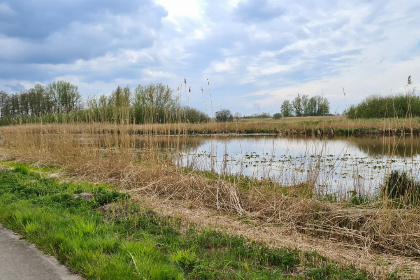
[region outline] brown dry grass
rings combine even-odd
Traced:
[[[383,252],[370,250],[365,247],[356,246],[351,242],[345,242],[337,240],[333,238],[319,238],[319,236],[313,236],[302,233],[286,226],[280,226],[274,223],[264,223],[257,219],[245,219],[218,211],[204,207],[198,207],[187,202],[178,200],[167,200],[157,196],[151,196],[133,195],[134,201],[153,209],[162,215],[173,216],[181,218],[186,224],[191,223],[197,226],[204,227],[209,227],[229,232],[231,234],[240,235],[252,240],[264,243],[272,247],[286,247],[296,249],[302,252],[308,252],[315,251],[324,256],[327,256],[330,261],[339,263],[345,267],[351,266],[368,271],[377,279],[389,279],[389,275],[394,272],[400,272],[401,279],[418,279],[420,274],[420,267],[418,259],[398,256]]]
[[[302,133],[320,129],[325,131],[332,129],[336,131],[340,131],[344,134],[347,132],[354,132],[361,129],[368,129],[373,133],[394,133],[400,128],[420,128],[420,119],[358,119],[352,120],[348,119],[344,116],[320,116],[318,117],[311,116],[307,117],[290,117],[277,120],[271,119],[241,119],[238,121],[224,123],[212,122],[205,124],[195,124],[181,125],[182,131],[187,131],[201,133],[201,132],[214,133],[253,133],[262,132],[291,134],[296,133]],[[163,124],[155,126],[156,131],[163,131],[169,129],[168,125]]]
[[[132,134],[143,134],[147,135],[154,134],[169,134],[173,135],[182,134],[193,134],[198,133],[202,134],[229,133],[259,133],[263,132],[272,133],[284,133],[288,134],[299,133],[303,133],[320,129],[325,131],[332,129],[343,134],[355,132],[358,130],[366,130],[371,133],[394,133],[403,128],[413,129],[417,132],[420,131],[420,118],[404,119],[348,119],[344,116],[309,116],[307,117],[291,117],[275,120],[270,118],[264,119],[241,119],[230,122],[223,123],[212,121],[205,123],[191,124],[183,123],[153,124],[136,125],[134,124],[119,126],[112,124],[102,124],[98,123],[88,124],[83,124],[43,125],[43,129],[44,133],[56,133],[64,130],[70,133],[97,133],[108,132],[122,129]],[[37,129],[38,125],[26,125],[26,129]]]
[[[127,188],[134,197],[159,197],[161,201],[176,201],[193,208],[212,209],[227,213],[248,217],[267,224],[266,231],[272,231],[274,225],[278,226],[280,231],[285,230],[291,234],[297,234],[320,244],[326,244],[332,240],[366,253],[366,255],[385,256],[395,259],[400,263],[405,259],[417,272],[420,253],[420,212],[418,207],[405,209],[395,209],[387,208],[387,202],[367,207],[350,207],[343,203],[332,203],[305,197],[289,197],[267,185],[253,186],[246,189],[239,187],[239,182],[231,183],[221,178],[209,179],[194,173],[186,173],[171,162],[169,149],[162,153],[162,147],[177,149],[177,143],[169,140],[157,140],[150,136],[144,136],[148,144],[139,148],[138,138],[132,134],[132,126],[95,125],[51,125],[45,126],[33,125],[0,128],[0,150],[3,160],[14,160],[39,165],[54,166],[61,167],[64,175],[73,179],[114,184]],[[329,257],[334,257],[333,249],[330,253],[322,251]],[[275,242],[275,237],[273,232],[271,237],[266,239]],[[343,263],[354,264],[343,258]],[[151,126],[147,129],[153,132],[155,126]],[[93,136],[100,131],[100,136]],[[366,263],[365,259],[358,262]]]

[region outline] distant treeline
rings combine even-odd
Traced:
[[[414,95],[414,90],[412,93],[406,94],[402,94],[390,96],[377,96],[379,95],[370,96],[360,103],[361,104],[351,106],[348,110],[347,113],[348,118],[399,118],[420,117],[420,97]]]
[[[306,95],[302,95],[300,98],[299,94],[293,101],[288,100],[284,100],[280,108],[280,112],[273,115],[274,118],[286,117],[297,116],[319,116],[328,115],[330,108],[329,101],[321,96],[314,96],[310,98]]]
[[[160,83],[146,86],[138,85],[133,92],[129,87],[118,87],[109,95],[104,95],[89,98],[83,101],[77,87],[64,80],[51,83],[45,87],[39,84],[29,90],[11,94],[0,91],[0,125],[32,123],[102,122],[111,123],[134,123],[138,124],[153,123],[189,122],[193,123],[209,121],[208,115],[194,108],[186,106],[181,106],[177,98],[172,96],[172,89]]]

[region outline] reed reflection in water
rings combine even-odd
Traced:
[[[420,178],[419,169],[420,155],[420,138],[412,138],[385,137],[379,138],[307,138],[255,137],[222,137],[195,137],[195,143],[200,145],[195,149],[188,145],[189,149],[180,152],[178,160],[182,166],[202,171],[206,170],[222,174],[237,174],[262,179],[269,179],[287,185],[313,182],[317,188],[319,193],[330,193],[355,191],[362,194],[374,194],[383,182],[385,177],[392,170],[401,170],[411,173],[415,178]],[[189,137],[185,137],[184,142],[188,142]],[[198,142],[196,138],[201,138]]]

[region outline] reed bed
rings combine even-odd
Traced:
[[[179,150],[179,144],[169,139],[158,140],[152,136],[157,125],[143,126],[150,133],[142,136],[146,143],[139,147],[138,136],[132,133],[134,126],[123,126],[94,124],[90,125],[27,125],[0,128],[2,160],[15,160],[40,166],[59,167],[67,178],[120,185],[133,194],[159,197],[181,201],[195,207],[207,207],[240,215],[246,215],[270,223],[278,224],[313,236],[347,242],[364,249],[389,252],[393,254],[418,258],[420,254],[420,208],[412,205],[398,209],[391,207],[385,197],[374,203],[356,206],[345,201],[339,202],[322,201],[302,190],[311,185],[289,187],[287,193],[281,188],[274,188],[270,182],[261,181],[257,184],[244,181],[239,177],[232,181],[219,176],[209,178],[194,172],[189,172],[173,163],[171,154]],[[178,125],[173,128],[180,129],[187,125]]]
[[[193,124],[181,124],[177,125],[161,124],[152,127],[156,133],[172,132],[172,134],[182,133],[187,134],[206,134],[229,133],[245,134],[260,133],[268,133],[288,135],[300,134],[313,135],[383,135],[420,134],[420,118],[404,119],[349,119],[344,116],[321,116],[317,117],[309,116],[307,117],[293,117],[283,118],[276,120],[271,118],[261,119],[241,119],[230,122],[213,122]],[[139,131],[143,130],[141,126],[133,127]],[[179,131],[172,129],[180,127]]]
[[[110,123],[91,123],[53,124],[41,125],[44,134],[55,133],[65,130],[69,133],[87,133],[98,134],[108,132],[110,133],[117,132],[121,129],[130,134],[139,135],[185,135],[208,134],[224,134],[228,133],[239,134],[245,134],[262,133],[292,135],[295,134],[317,135],[334,133],[334,135],[405,135],[412,134],[416,135],[420,134],[420,118],[367,119],[349,119],[345,116],[309,116],[307,117],[292,117],[277,119],[268,118],[264,119],[241,119],[230,122],[221,122],[211,121],[204,123],[167,123],[133,124],[117,125]],[[23,126],[29,130],[38,128],[39,124],[28,124]]]

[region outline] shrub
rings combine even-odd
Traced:
[[[192,123],[197,123],[208,122],[210,118],[209,117],[208,115],[194,108],[187,106],[186,106],[181,109],[182,115],[182,121]]]
[[[256,118],[271,118],[271,117],[270,113],[266,112],[264,112],[259,114],[255,114],[251,117]]]
[[[282,118],[282,114],[280,113],[276,113],[273,115],[273,119],[278,119]]]
[[[225,109],[221,109],[223,110],[218,111],[215,113],[216,121],[221,122],[233,121],[233,116],[230,110]]]

